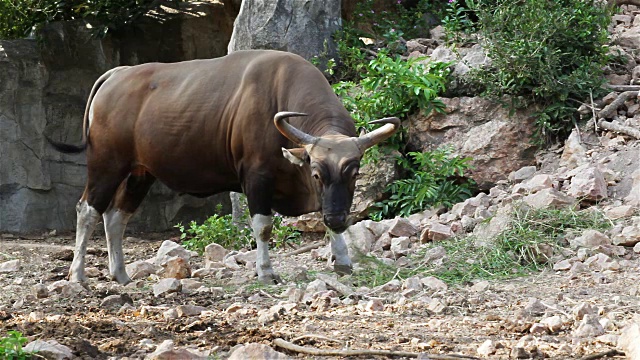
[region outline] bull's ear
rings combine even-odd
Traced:
[[[297,148],[289,149],[282,148],[282,152],[284,157],[292,163],[299,166],[303,166],[304,164],[305,152],[307,151],[303,148]]]

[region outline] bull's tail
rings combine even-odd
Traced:
[[[80,145],[68,144],[52,140],[52,139],[45,135],[45,138],[49,144],[57,150],[63,153],[78,153],[83,152],[86,148],[88,143],[89,121],[89,111],[94,97],[101,85],[115,73],[126,67],[116,67],[106,72],[96,80],[91,90],[85,109],[83,120],[83,127],[82,140]]]

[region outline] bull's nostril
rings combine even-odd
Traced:
[[[328,214],[323,216],[323,217],[325,224],[331,227],[335,227],[340,226],[344,224],[346,220],[346,215],[344,214]]]

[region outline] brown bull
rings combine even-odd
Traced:
[[[101,215],[104,223],[108,246],[110,275],[122,284],[130,282],[124,266],[122,239],[126,224],[156,179],[178,192],[206,196],[225,191],[244,192],[247,197],[258,254],[256,266],[259,280],[265,282],[278,281],[269,260],[268,243],[272,226],[272,210],[291,217],[320,210],[331,237],[331,247],[335,260],[334,269],[340,273],[350,272],[351,264],[341,232],[346,229],[361,157],[366,149],[391,136],[400,125],[396,117],[376,121],[386,125],[368,134],[357,137],[353,120],[319,70],[297,55],[276,51],[238,51],[222,58],[166,64],[154,63],[112,69],[98,79],[92,89],[84,116],[82,145],[76,146],[50,141],[61,152],[80,152],[86,149],[88,177],[85,190],[77,206],[76,244],[69,277],[73,281],[85,281],[84,262],[87,241]]]

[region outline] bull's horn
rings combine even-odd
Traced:
[[[300,116],[308,116],[304,113],[290,112],[278,112],[274,117],[274,122],[277,129],[286,137],[290,140],[297,144],[302,146],[315,143],[317,138],[298,129],[290,124],[285,119],[289,117]]]
[[[368,124],[385,124],[385,125],[371,132],[361,136],[357,140],[358,144],[360,148],[364,151],[364,150],[373,146],[380,142],[385,140],[392,136],[400,127],[400,120],[395,117],[390,117],[372,121]]]

